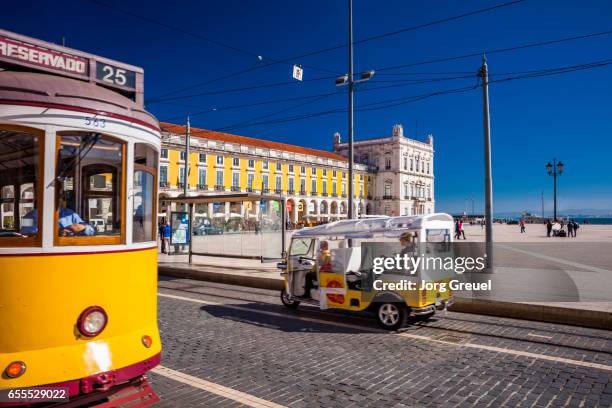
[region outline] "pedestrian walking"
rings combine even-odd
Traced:
[[[521,233],[525,233],[526,232],[526,228],[524,219],[522,219],[519,221],[520,227],[520,231]]]
[[[162,238],[162,253],[168,254],[169,252],[170,245],[171,229],[170,224],[171,223],[167,222],[166,223],[163,227]]]
[[[567,228],[568,232],[567,237],[571,237],[575,236],[574,229],[574,224],[572,220],[568,221]]]
[[[459,231],[460,235],[459,239],[462,235],[464,240],[466,239],[466,237],[464,229],[464,224],[462,220],[460,220],[459,223]]]
[[[547,233],[547,237],[549,237],[551,236],[552,228],[552,224],[550,220],[551,219],[547,219],[546,225]]]
[[[455,232],[454,237],[455,239],[459,239],[460,237],[460,233],[459,220],[458,220],[456,221],[455,222]]]
[[[574,225],[573,233],[574,233],[573,237],[576,237],[577,235],[577,229],[579,229],[579,224],[577,222],[573,221],[572,222]]]

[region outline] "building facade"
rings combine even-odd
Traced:
[[[370,191],[370,197],[366,205],[367,213],[390,215],[416,215],[433,213],[435,209],[433,158],[434,160],[433,136],[429,135],[425,143],[410,139],[404,136],[402,125],[394,125],[391,137],[385,137],[353,142],[354,158],[355,162],[368,167],[373,187]],[[334,136],[334,152],[344,156],[348,156],[348,143],[342,143],[340,136],[337,132]]]
[[[335,135],[334,152],[313,149],[265,140],[194,128],[190,132],[189,172],[185,173],[185,126],[162,122],[162,147],[159,176],[160,192],[160,216],[165,216],[169,209],[163,198],[182,196],[184,183],[188,183],[188,195],[218,194],[225,192],[250,192],[280,195],[285,202],[289,220],[293,223],[325,222],[346,218],[348,214],[348,161],[346,155],[346,144],[340,143],[339,135]],[[357,216],[369,214],[419,214],[433,212],[433,139],[423,143],[404,138],[399,125],[394,130],[399,130],[399,134],[388,138],[355,142],[356,161],[354,172],[354,209]],[[196,206],[196,215],[255,217],[259,216],[260,207],[226,203],[223,208],[212,205]],[[404,157],[411,157],[415,166],[425,166],[422,171],[402,167]],[[414,190],[401,190],[403,185],[414,186]],[[390,167],[386,166],[386,159],[391,159]]]

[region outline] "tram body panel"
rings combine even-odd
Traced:
[[[0,367],[4,367],[12,361],[21,360],[27,364],[27,374],[19,378],[8,380],[0,377],[0,387],[16,387],[56,383],[85,377],[102,372],[119,369],[150,358],[162,352],[157,323],[157,247],[149,249],[119,252],[75,254],[0,256],[0,333],[10,334],[0,336]],[[102,333],[92,339],[82,336],[75,327],[80,314],[89,306],[100,306],[107,312],[108,322]],[[149,349],[141,342],[144,335],[150,336],[153,341]]]

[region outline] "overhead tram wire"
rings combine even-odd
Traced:
[[[502,3],[453,16],[424,23],[376,35],[352,42],[355,44],[360,44],[412,31],[454,21],[471,16],[488,12],[498,9],[511,6],[527,0],[514,0],[508,2]],[[294,62],[300,59],[344,48],[349,44],[344,43],[339,45],[334,46],[312,51],[280,60],[276,60],[269,63],[231,73],[199,83],[193,84],[189,86],[177,89],[160,95],[160,98],[177,93],[223,80],[277,64]],[[95,2],[100,0],[91,0]]]
[[[397,98],[365,104],[354,109],[357,111],[372,111],[391,108],[405,104],[412,103],[433,97],[450,94],[470,92],[482,86],[482,84],[475,85],[443,90],[423,94]],[[607,59],[583,64],[542,70],[515,76],[491,80],[489,81],[489,85],[504,82],[556,75],[603,67],[612,65],[612,59]],[[337,108],[328,110],[299,115],[295,115],[268,121],[253,122],[240,127],[243,128],[264,125],[276,124],[302,120],[333,114],[345,113],[347,108]]]
[[[525,44],[509,47],[486,50],[484,52],[488,55],[513,51],[574,41],[599,37],[612,34],[612,29],[606,31],[598,32],[568,37],[557,39]],[[377,75],[385,75],[382,71],[446,62],[474,57],[481,57],[484,51],[478,51],[457,56],[447,57],[427,60],[406,64],[384,67],[376,69]],[[248,87],[231,89],[223,91],[206,92],[177,97],[153,99],[147,103],[155,103],[207,95],[213,95],[244,90],[263,88],[285,85],[294,84],[297,81],[284,81],[284,82]],[[303,81],[316,81],[334,78],[334,77],[323,77]]]
[[[99,0],[89,0],[98,5],[130,16],[147,22],[161,26],[167,29],[200,39],[220,47],[228,49],[257,58],[263,58],[263,55],[254,52],[249,50],[206,37],[198,33],[176,26],[142,15],[133,12]],[[308,68],[325,72],[337,74],[337,72],[322,68],[315,67],[309,65]],[[267,57],[264,58],[271,61],[275,64],[278,63],[284,63],[290,65],[289,62],[283,62]],[[258,69],[255,65],[248,69]]]

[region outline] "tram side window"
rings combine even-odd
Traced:
[[[132,227],[133,235],[133,242],[156,241],[156,230],[154,222],[156,212],[155,208],[156,204],[156,184],[158,155],[157,151],[148,145],[140,143],[136,143],[134,147],[134,167],[133,192],[132,196],[133,202],[133,223]]]
[[[40,137],[26,131],[7,129],[0,129],[0,241],[4,238],[15,238],[11,241],[26,243],[39,235],[39,217],[37,203],[39,184],[39,161]]]
[[[100,243],[120,243],[122,228],[122,197],[124,144],[97,133],[77,132],[61,133],[57,165],[56,203],[57,233],[59,237],[102,237]],[[71,240],[68,244],[79,243]]]

